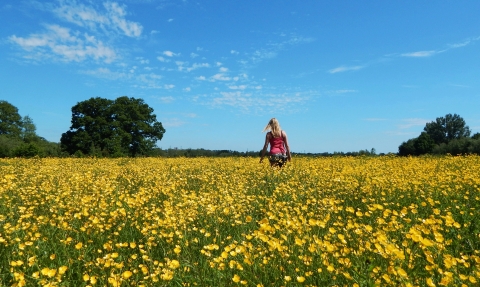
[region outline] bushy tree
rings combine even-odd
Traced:
[[[470,130],[463,118],[456,114],[448,114],[444,117],[439,117],[434,121],[427,123],[419,137],[407,140],[400,145],[398,154],[402,156],[413,155],[419,155],[431,153],[442,154],[450,153],[452,154],[469,153],[474,149],[469,147],[477,144],[473,142],[476,138],[480,138],[480,134],[476,134],[470,139]]]
[[[72,124],[69,131],[61,135],[61,142],[62,148],[70,154],[80,153],[86,155],[111,156],[122,156],[127,155],[131,156],[144,155],[148,154],[156,146],[156,142],[162,139],[165,130],[160,122],[158,122],[152,108],[147,105],[142,99],[138,99],[125,97],[121,97],[114,100],[110,100],[97,97],[78,103],[72,109]]]
[[[7,135],[13,137],[19,137],[21,133],[22,129],[22,119],[18,112],[18,109],[14,106],[6,101],[0,99],[0,135]]]
[[[463,118],[456,114],[448,114],[444,117],[438,117],[435,121],[425,124],[424,131],[432,138],[436,145],[443,143],[447,143],[454,139],[459,139],[463,137],[470,137],[470,130]]]
[[[416,155],[415,143],[416,139],[410,139],[405,142],[404,142],[399,146],[399,150],[398,154],[401,156]]]
[[[414,144],[415,151],[415,155],[420,155],[430,153],[433,149],[435,145],[435,142],[431,138],[426,132],[422,132],[419,137],[415,139]]]

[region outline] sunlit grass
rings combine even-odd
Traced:
[[[0,160],[0,286],[375,286],[474,286],[480,283],[480,176],[480,156],[432,158],[363,157],[351,158],[297,158],[282,169],[273,169],[253,158],[199,159],[6,159]]]

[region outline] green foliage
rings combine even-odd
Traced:
[[[26,157],[41,156],[52,157],[63,156],[57,143],[50,142],[36,134],[36,127],[32,120],[29,116],[21,117],[18,113],[18,109],[14,106],[5,101],[0,101],[0,157]]]
[[[13,152],[14,156],[19,157],[24,157],[28,158],[36,156],[40,156],[42,155],[42,151],[36,144],[32,143],[22,143],[21,145],[16,148]]]
[[[444,117],[439,117],[434,121],[426,124],[424,130],[433,140],[437,145],[443,143],[447,143],[452,140],[470,136],[470,129],[466,124],[463,118],[456,114],[448,114]]]
[[[165,131],[161,123],[156,120],[156,116],[151,108],[141,99],[129,98],[124,96],[118,98],[114,101],[97,97],[78,103],[72,109],[72,124],[69,131],[63,134],[61,138],[61,145],[63,150],[70,154],[76,154],[78,150],[84,155],[113,157],[147,155],[152,152],[158,140],[161,140]]]
[[[476,154],[480,155],[480,139],[466,138],[462,138],[460,139],[456,139],[449,142],[447,144],[443,143],[435,146],[432,152],[434,154],[441,154],[439,155],[446,154],[456,155],[463,154]]]
[[[480,138],[480,134],[478,132],[470,139],[470,130],[463,118],[456,114],[448,114],[444,117],[439,117],[434,121],[427,123],[419,137],[411,139],[402,143],[399,147],[398,155],[402,156],[430,154],[450,154],[454,155],[461,154],[476,153],[480,152],[480,149],[477,149],[477,142]]]
[[[0,134],[0,157],[3,158],[10,157],[14,156],[13,151],[20,146],[23,142],[20,138],[15,138],[4,134]]]
[[[6,101],[2,100],[0,102],[0,135],[8,135],[14,137],[19,137],[22,130],[22,119],[18,112],[18,109],[14,106]]]
[[[433,139],[426,132],[422,132],[420,136],[419,137],[415,139],[414,146],[416,154],[418,155],[430,153],[433,149],[435,145],[435,143]]]
[[[28,116],[24,116],[22,120],[21,131],[20,137],[26,142],[35,141],[38,136],[36,134],[36,127],[32,119]]]
[[[408,141],[404,142],[399,146],[399,150],[398,154],[401,156],[416,155],[416,151],[415,146],[416,139],[409,139]]]

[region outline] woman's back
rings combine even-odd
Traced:
[[[280,135],[281,136],[275,137],[274,136],[272,132],[270,132],[270,142],[269,140],[270,146],[270,154],[279,154],[277,153],[285,154],[284,142],[283,137],[283,133],[281,130]]]

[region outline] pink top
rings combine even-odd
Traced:
[[[283,136],[283,132],[281,132],[281,136],[275,138],[273,135],[273,133],[271,133],[270,142],[270,154],[279,154],[277,153],[285,154],[284,143]]]

